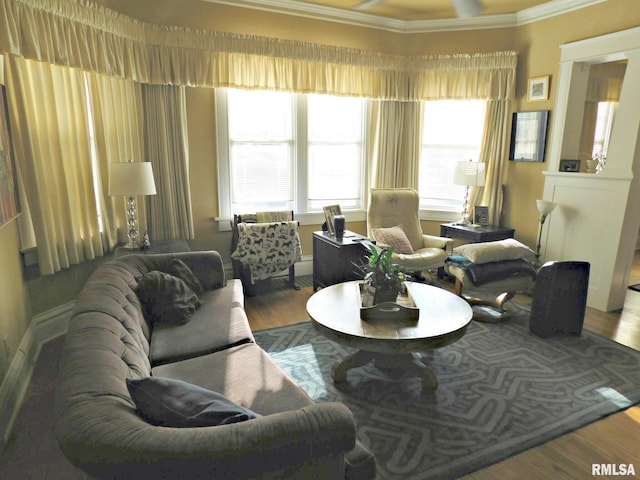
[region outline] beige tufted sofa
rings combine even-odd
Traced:
[[[93,274],[79,296],[66,338],[61,362],[56,404],[57,425],[56,432],[60,448],[72,463],[93,477],[130,479],[135,478],[296,479],[375,478],[375,463],[366,449],[356,441],[356,430],[351,412],[341,403],[315,404],[255,342],[245,313],[242,287],[239,280],[225,281],[222,261],[219,253],[211,251],[152,255],[131,255],[110,261]],[[211,427],[177,428],[151,425],[140,417],[127,389],[126,378],[158,376],[182,380],[219,393],[262,416],[248,421]],[[204,291],[199,297],[204,303],[185,325],[158,325],[154,328],[144,319],[135,290],[139,277],[152,270],[162,270],[174,257],[183,260],[200,281]]]

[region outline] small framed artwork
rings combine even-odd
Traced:
[[[547,138],[547,132],[550,114],[550,110],[543,110],[541,111],[519,112],[513,113],[509,160],[519,161],[540,162],[544,162]]]
[[[324,214],[327,227],[327,231],[331,236],[335,235],[334,219],[335,215],[341,215],[341,209],[339,205],[333,205],[329,206],[323,207]]]
[[[488,214],[489,214],[487,206],[474,206],[474,223],[478,225],[488,225]]]
[[[579,172],[580,168],[580,160],[576,159],[561,159],[560,161],[559,170],[562,172]]]
[[[528,80],[528,93],[527,98],[529,102],[540,101],[544,101],[548,100],[549,92],[549,85],[550,75],[534,77]]]

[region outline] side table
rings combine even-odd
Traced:
[[[322,231],[313,232],[313,292],[319,287],[325,287],[342,282],[361,279],[353,264],[359,264],[365,257],[368,252],[367,246],[362,243],[369,240],[368,238],[353,232],[346,230],[341,241]]]
[[[145,250],[137,249],[128,249],[123,246],[117,246],[113,254],[113,258],[116,258],[132,254],[152,254],[169,253],[186,252],[190,251],[187,241],[183,239],[179,239],[177,240],[163,240],[152,242],[150,248]]]
[[[494,241],[503,240],[509,238],[513,238],[515,234],[515,229],[494,225],[461,225],[454,223],[449,223],[445,224],[441,224],[440,234],[442,237],[455,238],[468,241],[473,243]]]

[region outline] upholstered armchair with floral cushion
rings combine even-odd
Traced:
[[[419,220],[419,196],[416,190],[408,188],[396,189],[372,189],[367,214],[367,225],[369,237],[375,240],[379,246],[394,246],[394,261],[405,268],[409,272],[420,272],[444,267],[445,260],[453,247],[453,239],[424,234]]]

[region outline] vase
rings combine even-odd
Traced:
[[[587,159],[586,162],[586,172],[589,173],[596,173],[598,165],[599,165],[599,161],[595,159]]]

